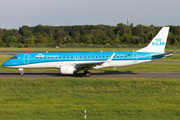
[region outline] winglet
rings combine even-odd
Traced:
[[[116,53],[112,53],[114,54],[106,61],[104,62],[111,62]]]

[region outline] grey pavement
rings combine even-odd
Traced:
[[[26,73],[22,76],[20,76],[20,73],[0,73],[0,78],[33,78],[31,79],[36,78],[180,78],[180,73],[175,72],[163,73],[126,73],[116,72],[114,73],[92,73],[90,77],[86,77],[83,73],[79,73],[72,75],[62,75],[59,73]]]

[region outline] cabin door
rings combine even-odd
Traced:
[[[29,64],[29,54],[24,54],[24,64]]]
[[[138,61],[138,57],[136,52],[134,52],[133,55],[133,61],[136,62]]]

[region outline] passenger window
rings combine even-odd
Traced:
[[[123,57],[122,55],[121,58]]]
[[[97,56],[96,57],[97,59]]]
[[[71,58],[73,58],[72,56]]]
[[[86,56],[83,57],[86,58]]]
[[[94,58],[93,55],[92,58]]]
[[[90,58],[90,56],[87,57]]]
[[[35,58],[38,59],[38,57]]]
[[[67,58],[69,58],[68,56]]]
[[[49,57],[48,58],[49,60]]]
[[[105,57],[108,58],[108,56]]]
[[[119,56],[116,57],[119,58]]]
[[[98,57],[101,58],[101,56]]]
[[[61,57],[58,58],[61,59]]]
[[[103,57],[104,59],[104,56]]]
[[[42,59],[42,57],[39,58]]]
[[[43,58],[46,59],[46,57]]]
[[[62,58],[65,59],[65,57]]]
[[[57,60],[57,57],[56,58]]]
[[[80,57],[81,59],[81,56]]]

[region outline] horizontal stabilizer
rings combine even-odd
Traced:
[[[169,57],[173,55],[172,52],[167,52],[163,54],[152,55],[152,57],[158,57],[166,55],[164,56]]]

